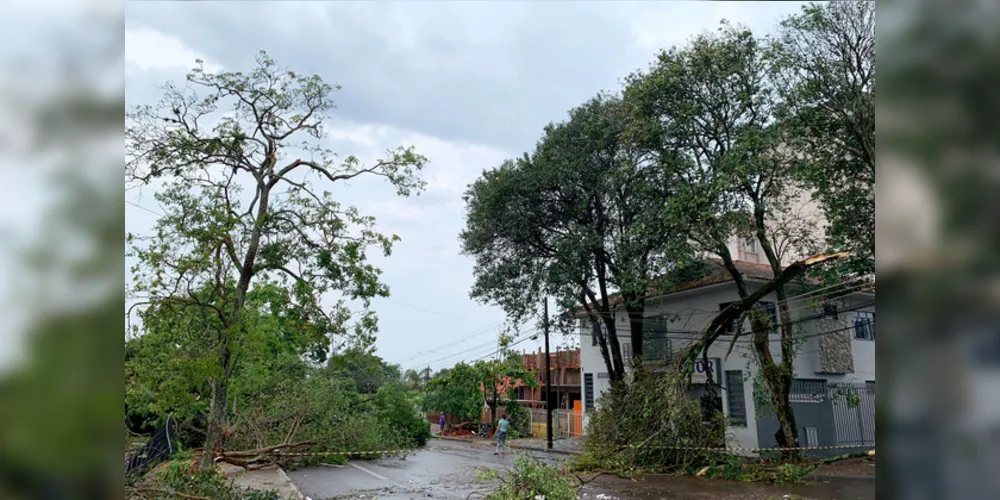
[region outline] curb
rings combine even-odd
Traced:
[[[443,436],[433,436],[432,434],[431,438],[434,439],[453,441],[465,442],[472,443],[476,441],[476,439],[468,438],[453,437]]]
[[[288,484],[292,485],[295,492],[295,500],[311,500],[303,494],[299,488],[290,478],[281,466],[277,466],[277,467],[280,474],[283,478]]]
[[[856,480],[875,481],[876,477],[872,475],[815,475],[813,476],[807,476],[803,479],[806,481],[819,482],[831,482],[841,480]]]
[[[515,449],[532,451],[544,453],[555,453],[569,456],[582,454],[580,452],[568,451],[562,450],[541,448],[535,447],[512,444],[507,444],[511,449]],[[441,436],[430,436],[434,439],[472,443],[476,442],[478,440],[476,439]]]
[[[562,450],[542,448],[533,447],[516,445],[509,445],[510,448],[515,449],[534,451],[544,453],[552,453],[565,455],[570,456],[580,455],[583,453],[578,452]]]

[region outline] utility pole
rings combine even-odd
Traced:
[[[546,406],[547,436],[547,449],[553,449],[553,443],[552,415],[551,400],[551,370],[550,361],[549,330],[548,301],[546,295],[543,304],[543,310],[544,316],[543,325],[545,341],[545,368],[546,372],[545,381],[546,386],[545,390]]]

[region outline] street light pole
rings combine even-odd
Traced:
[[[545,368],[546,372],[545,381],[546,386],[545,390],[546,406],[547,436],[547,449],[553,449],[553,443],[552,415],[551,400],[551,370],[550,361],[549,330],[548,301],[546,296],[544,299],[543,308],[544,317],[543,322],[545,342]]]

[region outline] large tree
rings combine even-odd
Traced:
[[[479,384],[480,380],[477,370],[462,361],[450,369],[442,371],[426,383],[422,406],[425,411],[435,411],[444,412],[451,423],[480,419],[484,400]]]
[[[464,252],[476,258],[473,297],[500,305],[516,320],[538,311],[542,297],[554,294],[561,309],[581,311],[588,318],[613,383],[623,380],[625,367],[614,311],[623,305],[631,319],[629,331],[634,357],[641,359],[643,352],[642,320],[645,300],[655,279],[686,246],[668,226],[658,223],[657,214],[671,195],[668,171],[675,166],[666,154],[652,162],[645,161],[624,135],[629,115],[620,98],[602,94],[570,112],[569,121],[547,126],[535,152],[487,171],[469,189],[465,197],[468,210],[466,228],[461,235]]]
[[[666,225],[687,228],[687,235],[701,250],[718,255],[733,280],[740,299],[722,314],[732,320],[749,310],[753,349],[780,425],[776,440],[783,446],[794,447],[798,444],[797,425],[788,399],[793,378],[794,342],[785,285],[794,274],[784,273],[782,263],[814,247],[809,224],[796,217],[795,203],[801,200],[780,128],[773,126],[773,112],[776,96],[768,76],[768,69],[763,48],[750,31],[725,24],[716,33],[699,35],[688,46],[662,51],[647,72],[631,75],[625,95],[635,115],[634,138],[655,155],[685,155],[687,168],[677,171],[677,191],[663,212]],[[767,289],[777,295],[781,360],[776,360],[770,348],[771,315],[755,304],[764,295],[749,288],[728,247],[734,237],[755,237],[776,279]],[[718,333],[717,324],[697,346],[704,357]],[[795,267],[796,275],[806,266]]]
[[[163,99],[155,106],[139,106],[126,113],[126,182],[160,187],[155,196],[165,214],[157,222],[152,237],[129,236],[130,251],[139,263],[134,267],[135,291],[147,294],[153,301],[209,311],[217,319],[207,333],[212,350],[203,354],[210,369],[211,405],[201,467],[210,466],[227,423],[230,380],[243,360],[237,348],[249,333],[244,318],[248,291],[256,280],[271,279],[288,289],[291,302],[301,318],[330,337],[368,343],[377,324],[374,315],[367,309],[369,297],[388,295],[387,287],[379,281],[379,270],[366,262],[366,251],[374,245],[387,255],[396,239],[377,233],[374,220],[338,203],[331,192],[333,186],[361,176],[383,177],[404,197],[423,187],[416,175],[426,160],[407,147],[389,151],[386,157],[366,166],[353,156],[342,158],[322,146],[323,125],[334,105],[331,95],[334,88],[315,75],[301,75],[279,66],[262,51],[250,72],[206,72],[200,65],[188,75],[186,86],[167,83]],[[347,299],[361,300],[364,309],[358,321],[351,325]],[[342,294],[333,309],[322,307],[321,300],[333,291]]]
[[[828,219],[827,234],[832,248],[852,252],[852,258],[845,261],[838,274],[870,275],[874,273],[875,249],[875,121],[874,98],[875,74],[875,2],[847,1],[806,5],[800,14],[786,18],[772,44],[774,78],[782,99],[776,115],[786,129],[787,146],[798,154],[798,173],[814,190]]]

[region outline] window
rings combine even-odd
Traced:
[[[826,380],[822,379],[797,379],[793,380],[792,386],[790,392],[789,401],[796,403],[819,403],[826,399],[828,390]]]
[[[584,373],[584,399],[586,412],[594,409],[594,382],[592,373]]]
[[[755,238],[751,237],[744,240],[744,249],[745,253],[756,254],[757,252],[757,242]]]
[[[838,317],[839,313],[837,304],[831,303],[823,303],[823,311],[824,317],[829,318],[836,320]]]
[[[652,317],[644,318],[643,325],[644,357],[648,360],[658,360],[662,361],[668,359],[670,352],[670,345],[667,336],[668,332],[667,327],[667,318],[663,316]]]
[[[761,301],[754,307],[759,307],[764,309],[770,317],[772,329],[776,329],[778,322],[777,308],[774,302]],[[737,318],[730,324],[723,326],[722,331],[723,334],[728,334],[743,333],[742,328],[743,318]],[[731,302],[726,302],[719,305],[720,312],[733,303]]]
[[[729,419],[734,425],[747,426],[747,410],[745,396],[743,373],[741,370],[725,370],[726,395],[729,411]]]
[[[623,362],[627,363],[631,361],[632,357],[632,348],[631,343],[620,343],[621,349]]]
[[[758,306],[764,309],[769,316],[770,320],[770,327],[772,331],[777,329],[778,324],[778,318],[776,304],[771,302],[763,301],[758,302]]]
[[[855,339],[875,341],[875,317],[873,312],[857,312],[854,323]]]
[[[609,374],[605,372],[598,373],[598,377],[597,375],[598,380],[608,380],[609,378]]]

